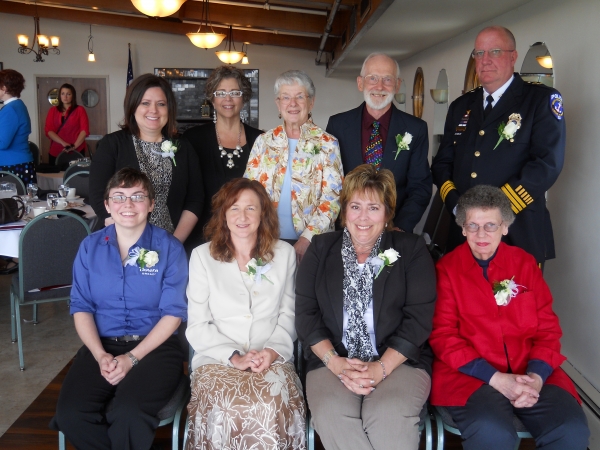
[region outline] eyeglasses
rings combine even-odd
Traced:
[[[393,86],[396,82],[397,78],[390,76],[385,76],[381,77],[378,75],[367,75],[362,78],[366,81],[366,83],[370,85],[374,85],[378,84],[380,80],[382,81],[383,85],[388,86]]]
[[[294,98],[297,104],[298,103],[303,103],[307,100],[307,96],[303,95],[304,94],[299,94],[298,96],[292,97],[285,95],[278,97],[278,99],[282,104],[286,104],[290,103]]]
[[[486,52],[487,52],[490,58],[497,58],[501,57],[504,52],[512,52],[516,51],[514,50],[493,49],[489,50],[473,50],[471,55],[474,59],[478,60],[483,59],[484,56]]]
[[[501,224],[487,223],[481,226],[474,223],[464,224],[463,223],[463,227],[467,232],[472,233],[477,233],[481,227],[482,228],[483,228],[485,232],[496,232],[503,223],[503,222],[499,223]]]
[[[121,195],[117,195],[112,197],[107,197],[110,199],[115,203],[119,203],[120,204],[124,203],[128,200],[126,199],[131,199],[131,201],[135,203],[144,202],[145,200],[148,196],[146,195],[133,195],[129,197]]]
[[[234,90],[227,92],[223,90],[221,90],[213,92],[213,96],[219,98],[224,98],[228,96],[232,98],[239,98],[243,96],[243,92],[240,90]]]

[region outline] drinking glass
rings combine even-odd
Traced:
[[[33,183],[29,183],[27,186],[27,192],[30,197],[32,200],[36,200],[37,198],[38,187],[37,184]]]
[[[69,186],[65,184],[61,184],[58,189],[58,191],[61,197],[65,198],[68,194],[69,188]]]
[[[51,209],[55,209],[58,204],[58,195],[53,193],[51,193],[47,195],[47,203],[49,208]]]

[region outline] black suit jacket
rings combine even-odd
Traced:
[[[451,104],[446,120],[443,139],[432,164],[433,178],[448,209],[452,211],[461,195],[472,186],[486,184],[501,188],[510,201],[517,218],[510,228],[505,242],[522,248],[532,254],[539,263],[555,257],[553,236],[549,214],[546,208],[545,192],[554,184],[563,167],[566,133],[564,116],[558,119],[551,109],[553,99],[560,98],[559,92],[544,85],[527,83],[516,73],[515,78],[484,121],[483,114],[483,89],[480,87],[460,97]],[[499,138],[498,128],[501,123],[507,123],[510,114],[521,114],[521,127],[514,136],[514,143],[504,139],[494,150]],[[461,243],[459,227],[453,225],[453,244]]]
[[[391,170],[395,177],[397,194],[396,212],[394,220],[395,225],[405,231],[412,232],[414,228],[421,218],[430,201],[432,189],[432,179],[428,159],[428,151],[429,147],[427,123],[420,119],[399,110],[392,104],[392,115],[382,161],[382,168]],[[330,117],[326,130],[338,139],[344,172],[348,173],[359,165],[364,164],[361,146],[362,114],[365,107],[364,101],[359,107]],[[396,160],[397,147],[395,137],[408,131],[413,137],[409,151],[401,151]]]
[[[90,169],[90,203],[98,218],[97,228],[104,228],[104,221],[109,215],[105,209],[103,196],[109,179],[121,168],[128,167],[140,170],[139,162],[136,154],[132,136],[129,132],[121,130],[106,135],[98,143]],[[197,157],[186,139],[178,138],[179,142],[178,150],[175,155],[176,166],[173,166],[172,179],[167,199],[167,205],[172,222],[176,229],[182,213],[185,209],[200,217],[204,200],[203,185]]]
[[[393,248],[399,252],[400,258],[390,266],[386,266],[373,283],[373,307],[377,352],[380,356],[390,347],[409,358],[406,364],[427,370],[431,374],[432,354],[427,341],[432,329],[432,321],[436,296],[436,280],[433,262],[422,238],[409,233],[385,232],[380,245],[382,251]],[[305,350],[308,371],[322,367],[322,361],[311,351],[310,347],[328,338],[341,356],[348,356],[348,351],[342,343],[343,323],[343,278],[344,272],[341,254],[343,231],[315,235],[299,267],[296,282],[296,330]]]

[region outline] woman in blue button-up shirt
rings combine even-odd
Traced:
[[[169,400],[177,386],[183,367],[183,353],[175,332],[182,320],[188,319],[185,293],[188,271],[185,252],[180,242],[169,233],[148,223],[147,219],[154,206],[154,191],[148,178],[137,170],[128,168],[119,171],[110,179],[105,195],[105,207],[116,223],[84,239],[74,264],[70,307],[78,334],[85,345],[79,351],[62,387],[53,426],[63,431],[70,442],[77,448],[125,449],[134,448],[146,449],[151,447],[158,422],[157,413]],[[113,403],[107,412],[104,407],[111,399]]]

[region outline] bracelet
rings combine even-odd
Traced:
[[[322,361],[325,366],[327,366],[329,361],[330,360],[332,356],[338,356],[338,354],[333,348],[331,349],[323,355]]]
[[[126,352],[125,355],[131,360],[132,366],[133,367],[135,367],[139,362],[139,360],[130,352]]]
[[[382,381],[386,379],[387,375],[386,376],[386,371],[384,363],[380,360],[378,360],[378,361],[382,367],[383,372],[383,376]]]

